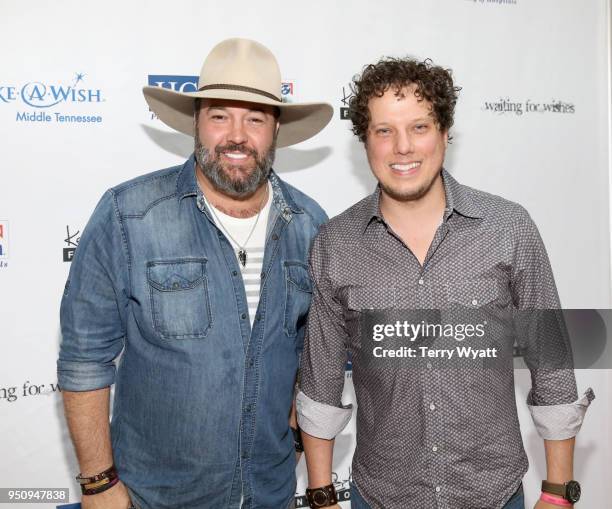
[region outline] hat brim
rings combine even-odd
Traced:
[[[280,111],[279,121],[281,125],[277,140],[277,147],[286,147],[306,140],[312,137],[322,130],[329,122],[333,115],[333,107],[327,103],[306,103],[296,104],[279,102],[251,92],[234,90],[215,89],[188,93],[183,93],[160,87],[150,86],[144,86],[143,93],[150,109],[166,124],[174,129],[187,135],[194,136],[194,103],[196,99],[203,98],[226,99],[272,105],[278,107]]]

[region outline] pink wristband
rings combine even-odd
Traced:
[[[545,502],[563,507],[573,507],[573,504],[566,500],[560,497],[555,496],[548,493],[542,492],[540,498],[544,502]]]

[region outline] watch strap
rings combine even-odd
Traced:
[[[543,479],[542,484],[542,492],[549,493],[561,497],[565,499],[566,497],[566,484],[560,484],[549,482]]]

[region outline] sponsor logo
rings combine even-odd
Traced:
[[[559,115],[568,114],[574,114],[576,109],[573,103],[555,99],[549,101],[537,102],[530,99],[522,100],[514,100],[508,97],[500,98],[496,100],[485,101],[482,107],[483,111],[500,115],[507,115],[522,116],[525,114],[555,114]]]
[[[8,220],[0,220],[0,269],[9,266],[7,261],[9,252],[8,225]]]
[[[183,93],[197,91],[198,87],[198,76],[167,75],[148,75],[148,86],[155,86]]]
[[[281,85],[281,96],[282,102],[287,103],[292,103],[296,101],[295,92],[295,85],[293,81],[283,81]]]
[[[75,251],[80,239],[80,229],[75,232],[71,231],[69,226],[67,224],[66,229],[66,236],[64,241],[67,246],[63,248],[63,262],[71,262],[73,258]]]
[[[353,92],[350,85],[346,87],[342,87],[342,95],[341,102],[342,106],[340,108],[340,120],[349,120],[348,111],[349,113],[349,108],[348,108],[350,100],[353,95]]]
[[[164,88],[182,93],[196,92],[198,89],[199,76],[175,75],[148,75],[148,85]],[[295,102],[295,82],[287,80],[282,82],[281,87],[281,98],[283,102],[290,103]],[[155,114],[149,107],[151,121],[158,118]]]
[[[88,87],[86,83],[86,74],[79,72],[74,74],[73,78],[64,83],[54,83],[38,81],[32,81],[19,86],[7,85],[0,85],[0,105],[13,103],[25,106],[28,110],[17,111],[15,121],[20,122],[75,123],[102,123],[102,117],[94,114],[75,114],[62,111],[52,111],[58,108],[70,106],[80,107],[84,105],[98,104],[105,101],[101,89]]]

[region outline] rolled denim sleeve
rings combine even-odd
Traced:
[[[332,439],[347,425],[352,413],[352,405],[344,406],[341,401],[344,386],[348,336],[344,322],[342,306],[335,297],[333,284],[328,269],[332,261],[329,255],[329,247],[324,225],[314,240],[310,255],[309,265],[313,286],[313,295],[306,330],[300,368],[299,391],[296,402],[299,426],[307,433],[318,438]]]
[[[58,383],[63,391],[88,391],[113,385],[115,377],[115,360],[124,346],[128,279],[126,250],[120,219],[113,193],[110,189],[101,198],[84,230],[74,255],[60,306],[60,319],[62,339],[57,364]]]
[[[536,226],[526,211],[522,209],[514,229],[515,241],[511,290],[517,311],[530,319],[523,319],[528,323],[523,330],[529,329],[528,339],[519,337],[519,342],[523,341],[524,357],[531,374],[532,387],[527,398],[527,404],[537,430],[541,437],[548,440],[560,440],[570,438],[577,434],[582,424],[587,408],[595,396],[590,387],[579,399],[571,359],[571,347],[562,313],[553,311],[560,309],[560,302],[547,252]]]

